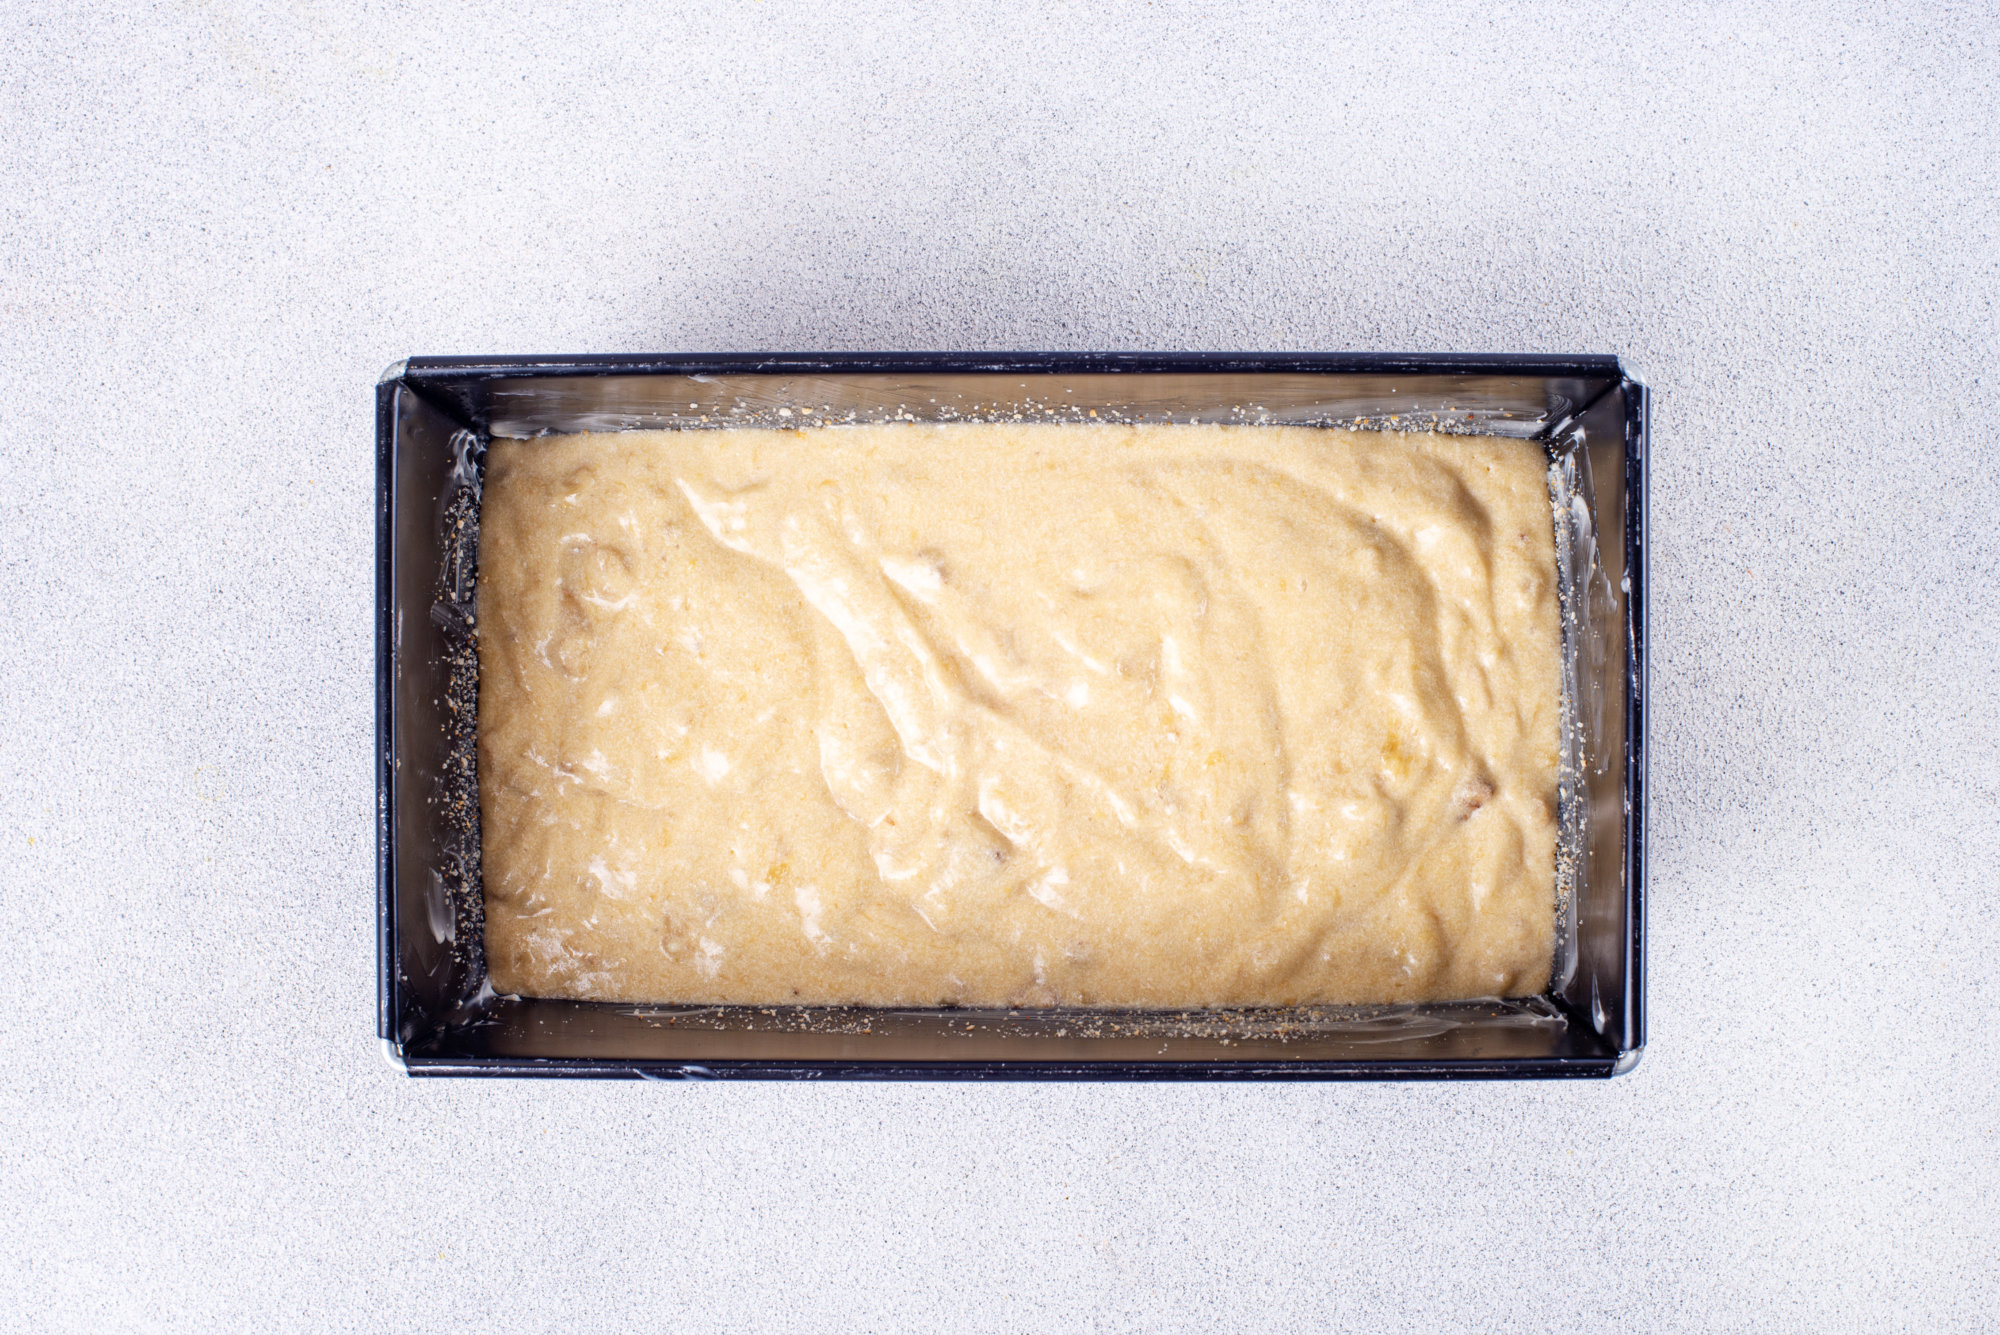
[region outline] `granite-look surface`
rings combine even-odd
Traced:
[[[0,961],[13,1003],[0,1045],[0,1328],[27,1329],[562,1330],[1977,1330],[2000,1322],[2000,595],[2000,22],[1989,7],[1428,6],[695,4],[275,6],[209,3],[10,8],[0,23]],[[1655,387],[1650,1053],[1611,1084],[1249,1087],[738,1085],[410,1082],[386,1066],[372,1031],[372,383],[407,353],[1024,347],[1617,351]]]

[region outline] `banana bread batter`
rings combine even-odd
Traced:
[[[483,509],[479,588],[480,752],[487,946],[493,986],[502,993],[627,1001],[805,1004],[1175,1007],[1405,1001],[1535,993],[1548,984],[1554,937],[1559,627],[1550,501],[1540,445],[1496,438],[1224,426],[890,424],[779,430],[632,432],[493,441]]]

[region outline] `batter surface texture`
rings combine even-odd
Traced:
[[[1536,993],[1548,983],[1554,934],[1560,630],[1550,501],[1541,447],[1508,439],[1274,427],[901,424],[798,429],[635,432],[493,441],[484,501],[479,577],[480,759],[488,960],[497,991],[548,997],[769,1004],[1194,1006],[1403,1001]]]

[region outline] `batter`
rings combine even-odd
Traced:
[[[480,764],[488,961],[496,991],[549,997],[703,1003],[1163,1007],[1368,1003],[1536,993],[1548,984],[1554,933],[1559,635],[1551,511],[1541,446],[1497,438],[1230,426],[890,425],[578,435],[492,442],[483,511],[478,595]]]

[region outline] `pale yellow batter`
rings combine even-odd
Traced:
[[[1551,510],[1541,447],[1507,439],[1261,427],[907,424],[804,429],[635,432],[492,442],[479,555],[480,763],[488,956],[497,991],[550,997],[771,1004],[1189,1006],[1416,1000],[1533,993],[1547,986],[1554,933],[1559,637]]]

